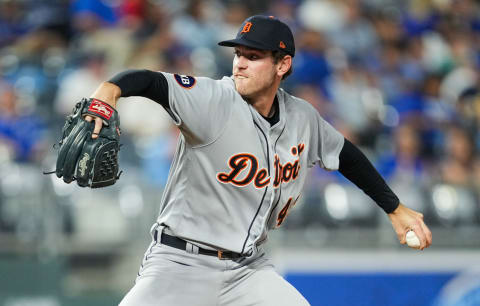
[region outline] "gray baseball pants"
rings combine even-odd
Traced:
[[[303,296],[290,284],[281,277],[274,269],[273,265],[262,250],[250,257],[242,260],[220,260],[214,256],[202,255],[191,253],[161,244],[154,240],[145,254],[137,279],[134,286],[121,301],[120,306],[158,306],[162,305],[189,306],[218,306],[222,305],[247,306],[253,305],[270,306],[284,306],[310,305]]]

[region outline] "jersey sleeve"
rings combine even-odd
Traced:
[[[321,117],[319,113],[315,110],[312,111],[313,115],[310,137],[309,164],[311,166],[318,164],[324,169],[333,171],[339,169],[339,159],[340,153],[344,144],[344,138],[342,134]]]
[[[215,140],[221,133],[225,124],[229,118],[231,114],[234,101],[234,94],[232,88],[225,84],[225,82],[204,77],[194,77],[167,73],[163,73],[168,83],[169,95],[168,99],[169,107],[168,111],[174,122],[179,128],[188,143],[193,146],[198,146],[207,144]]]

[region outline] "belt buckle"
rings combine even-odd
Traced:
[[[219,250],[217,250],[217,256],[219,260],[228,260],[228,258],[223,257],[223,251]]]

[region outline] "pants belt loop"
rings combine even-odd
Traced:
[[[157,244],[160,243],[161,235],[165,226],[161,225],[157,222],[151,227],[150,232],[150,233],[153,239]]]
[[[160,223],[156,222],[151,226],[150,233],[151,234],[153,235],[154,231],[156,230],[159,225],[159,224]]]
[[[199,253],[199,247],[187,241],[186,246],[186,252],[192,254],[198,255]]]

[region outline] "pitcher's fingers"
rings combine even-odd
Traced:
[[[85,119],[87,122],[91,122],[93,119],[93,117],[88,115],[87,116],[86,114]]]
[[[418,238],[420,242],[420,246],[419,249],[422,250],[426,247],[427,247],[427,243],[426,234],[425,234],[421,225],[417,225],[419,226],[415,226],[413,229]]]
[[[432,234],[430,230],[426,225],[426,224],[422,222],[421,226],[426,236],[426,247],[429,247],[432,243]]]
[[[402,244],[406,244],[406,232],[408,231],[398,231],[397,233],[397,237],[400,243]]]
[[[92,138],[94,139],[98,138],[98,134],[99,134],[102,127],[103,123],[102,119],[98,117],[95,117],[95,125],[94,130],[92,134]]]

